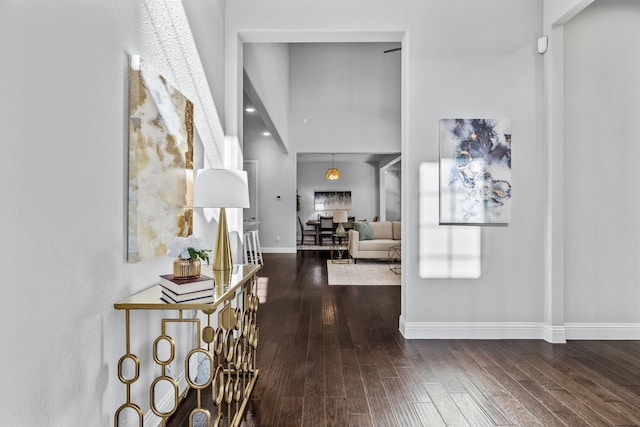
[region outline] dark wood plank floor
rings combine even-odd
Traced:
[[[398,331],[400,308],[400,287],[374,286],[327,286],[326,253],[306,251],[296,254],[265,254],[265,265],[261,275],[269,278],[267,298],[258,311],[260,338],[258,363],[260,374],[243,426],[446,426],[640,426],[640,341],[576,341],[555,345],[535,340],[405,340]],[[189,425],[184,416],[176,414],[169,426]],[[183,406],[192,405],[188,397]]]

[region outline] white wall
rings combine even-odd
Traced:
[[[384,212],[380,212],[380,218],[386,220],[391,220],[396,221],[401,220],[401,174],[399,169],[390,169],[384,171]]]
[[[637,196],[637,160],[640,156],[637,127],[640,116],[640,40],[640,2],[629,0],[597,1],[565,25],[564,33],[565,53],[565,104],[564,181],[566,305],[566,323],[582,324],[603,322],[614,323],[640,323],[640,289],[637,278],[640,272],[637,261],[640,257],[640,201]]]
[[[192,33],[213,98],[220,123],[224,124],[225,119],[224,114],[224,16],[224,0],[207,1],[195,0],[181,0],[188,18],[189,27]]]
[[[529,332],[528,327],[538,336],[543,310],[543,237],[541,233],[545,209],[544,186],[534,178],[543,167],[545,159],[540,147],[544,140],[539,132],[542,60],[534,49],[542,24],[542,9],[539,1],[508,2],[496,0],[477,2],[469,0],[428,2],[409,0],[400,7],[396,4],[359,0],[345,4],[336,0],[302,6],[293,0],[270,0],[252,4],[248,14],[249,2],[240,0],[227,5],[227,33],[229,38],[245,36],[243,29],[251,28],[252,41],[260,37],[260,29],[269,41],[310,40],[313,33],[319,42],[333,31],[345,40],[352,41],[371,31],[373,40],[380,39],[382,33],[404,32],[402,55],[403,98],[401,135],[403,160],[402,175],[403,266],[402,329],[409,336],[428,336],[439,333],[440,322],[455,326],[471,324],[496,325],[505,337]],[[514,176],[513,222],[507,227],[486,228],[483,234],[483,277],[477,281],[419,279],[417,268],[418,240],[416,231],[418,226],[418,167],[421,162],[438,160],[438,120],[444,117],[509,117],[513,120],[514,138]],[[228,43],[227,58],[233,58],[235,54]],[[483,332],[492,333],[492,327]]]
[[[543,17],[542,36],[547,38],[547,50],[543,55],[543,73],[541,77],[543,89],[543,94],[538,107],[543,117],[538,126],[545,139],[541,149],[547,161],[539,171],[546,179],[544,183],[546,195],[545,204],[547,208],[544,215],[544,227],[541,231],[544,236],[543,248],[544,252],[544,311],[545,339],[554,342],[565,342],[567,335],[565,317],[564,224],[564,105],[564,25],[595,0],[543,0]]]
[[[258,160],[259,213],[260,219],[259,227],[262,252],[295,252],[296,220],[295,178],[296,158],[295,154],[282,152],[279,145],[272,138],[268,137],[260,140],[245,141],[244,150],[244,160]],[[279,195],[281,200],[276,200]]]
[[[0,416],[3,425],[98,426],[113,425],[113,413],[125,400],[125,387],[117,380],[117,362],[125,350],[123,312],[115,311],[112,304],[155,283],[158,276],[172,267],[170,257],[134,264],[126,264],[126,231],[128,112],[128,53],[138,54],[160,71],[196,103],[196,124],[212,165],[221,162],[215,147],[222,132],[207,85],[179,0],[106,2],[71,0],[63,4],[36,0],[28,2],[2,2],[0,9],[0,57],[11,60],[0,60],[0,138],[4,147],[0,161],[3,207],[1,211],[0,268],[3,272],[0,318],[0,366],[6,368],[0,386]],[[159,313],[134,313],[131,324],[136,325],[132,348],[146,364],[150,359],[150,344],[159,334]],[[148,409],[147,390],[141,384],[132,391],[135,400]],[[223,0],[215,3],[222,14]]]
[[[290,54],[291,66],[290,77],[291,117],[290,124],[292,145],[297,152],[376,152],[383,153],[400,152],[400,52],[382,53],[388,49],[398,47],[399,43],[296,43],[291,45]]]
[[[565,200],[581,201],[575,193],[578,181],[566,173],[571,144],[565,137],[574,132],[582,137],[588,127],[564,130],[566,114],[582,115],[583,110],[565,111],[565,81],[574,75],[564,73],[565,51],[576,46],[564,46],[564,26],[594,0],[532,1],[513,2],[491,1],[424,2],[408,1],[401,7],[354,0],[346,6],[331,1],[303,8],[292,0],[262,1],[247,14],[245,2],[237,1],[227,9],[227,33],[229,41],[248,36],[252,41],[295,42],[402,40],[402,143],[403,165],[402,182],[403,204],[403,283],[401,330],[409,337],[534,337],[562,343],[566,338],[630,338],[640,336],[636,310],[628,304],[619,305],[636,276],[630,265],[612,256],[605,259],[621,268],[611,275],[620,285],[599,304],[602,281],[576,286],[583,274],[578,271],[578,259],[588,259],[600,253],[572,252],[578,223],[583,233],[586,224],[575,219],[575,207]],[[514,123],[513,221],[508,227],[483,228],[483,278],[474,281],[422,280],[417,277],[417,240],[409,230],[417,224],[418,163],[437,160],[437,121],[443,117],[510,117]],[[618,255],[627,261],[635,255],[635,244],[627,238]],[[536,40],[546,33],[549,37],[549,50],[544,56],[536,53]],[[610,34],[616,38],[602,37],[606,42],[624,46],[627,35]],[[625,240],[617,228],[609,224],[604,228],[615,240]],[[629,2],[598,2],[610,4],[614,10],[626,10]],[[619,115],[617,100],[601,108]],[[635,55],[621,62],[635,71]],[[636,206],[631,202],[624,204],[632,218]],[[233,59],[236,52],[227,44],[227,59]],[[599,86],[600,80],[590,82],[594,93]],[[621,60],[600,62],[612,67]],[[626,34],[635,34],[625,25]],[[579,57],[588,66],[595,65]],[[618,129],[614,135],[627,133]],[[292,121],[292,130],[299,120]]]

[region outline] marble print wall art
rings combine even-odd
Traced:
[[[167,255],[166,244],[178,235],[186,236],[192,233],[192,212],[184,206],[192,206],[193,152],[193,104],[163,77],[136,55],[131,55],[130,60],[130,94],[128,197],[128,262],[136,262]]]
[[[509,223],[511,212],[511,119],[441,119],[440,124],[440,224],[468,224],[483,225]]]

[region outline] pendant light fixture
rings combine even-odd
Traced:
[[[332,164],[331,168],[327,169],[325,176],[327,180],[336,180],[340,179],[341,175],[340,170],[334,167],[334,162],[335,154],[332,154]]]

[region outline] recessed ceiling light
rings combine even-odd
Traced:
[[[245,111],[249,113],[253,113],[257,110],[253,107],[248,107],[244,109],[246,110]]]
[[[270,132],[266,131],[262,133],[264,137],[265,136],[269,136],[271,135]]]

